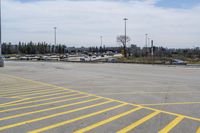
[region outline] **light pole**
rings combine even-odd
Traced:
[[[54,44],[57,45],[57,32],[56,34],[57,27],[54,27]]]
[[[124,49],[124,56],[126,57],[127,56],[126,53],[126,47],[127,39],[126,26],[126,21],[129,19],[125,18],[123,19],[125,22],[125,42],[124,46],[125,44]]]
[[[153,49],[154,45],[153,47],[154,43],[154,42],[155,41],[151,40],[151,52],[152,60],[152,64],[154,64],[154,47]]]
[[[147,57],[148,49],[147,51],[148,39],[148,34],[145,34],[145,38],[146,36],[145,40],[146,50],[146,55]]]
[[[1,21],[1,0],[0,1],[0,67],[4,67],[4,60],[2,56],[2,47],[1,43],[2,41],[1,42],[2,36],[1,32],[2,34],[1,30],[2,32]]]
[[[148,46],[150,46],[151,40],[150,36],[148,39]]]
[[[0,1],[0,57],[2,55],[1,42],[1,0]]]
[[[102,42],[103,38],[104,37],[100,36],[100,42],[102,48]]]

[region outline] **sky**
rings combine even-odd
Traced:
[[[148,34],[150,39],[154,40],[154,45],[172,48],[187,48],[200,47],[200,0],[2,0],[2,38],[3,42],[7,42],[18,43],[19,41],[26,42],[32,41],[35,42],[40,42],[44,41],[53,44],[54,42],[54,31],[53,27],[57,27],[57,43],[69,46],[74,46],[78,47],[83,46],[100,46],[100,36],[103,36],[103,44],[107,46],[121,46],[116,40],[116,37],[120,35],[124,35],[124,23],[123,18],[128,18],[127,25],[127,35],[131,38],[131,42],[127,45],[135,44],[141,47],[145,46],[145,34]]]

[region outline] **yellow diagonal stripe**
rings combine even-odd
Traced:
[[[38,113],[49,111],[63,108],[71,106],[85,103],[101,99],[103,98],[92,98],[94,99],[84,100],[86,101],[77,102],[69,104],[61,105],[63,106],[58,106],[50,108],[40,110],[28,112],[20,114],[8,116],[6,117],[0,118],[0,121],[11,119],[24,116]]]
[[[23,91],[24,92],[34,90],[37,88],[43,87],[45,86],[32,86],[28,85],[30,86],[22,86],[24,87],[20,86],[17,88],[11,89],[11,87],[7,88],[7,90],[0,90],[0,92],[3,96],[3,94],[12,93],[16,93],[20,91],[22,92]],[[3,88],[3,87],[2,86],[2,88]],[[4,89],[5,89],[5,88],[4,87]]]
[[[94,124],[86,127],[78,130],[73,133],[83,133],[91,130],[95,128],[110,122],[120,118],[121,117],[125,116],[129,114],[139,110],[143,108],[139,107],[136,107],[138,108],[135,108],[131,110],[124,112],[115,116],[111,117],[107,119]]]
[[[0,127],[0,131],[15,127],[31,123],[47,119],[62,115],[64,115],[78,111],[86,109],[91,108],[102,105],[113,102],[114,101],[105,101],[107,102],[98,103],[100,104],[95,104],[88,106],[75,109],[64,112],[57,113],[55,114],[49,115],[42,117],[34,119],[21,122],[5,126]]]
[[[2,92],[0,96],[9,96],[18,95],[16,96],[21,95],[32,94],[30,93],[34,94],[32,93],[37,92],[50,91],[55,91],[55,89],[51,88],[53,89],[41,89],[35,88],[34,90],[30,90],[22,91],[20,89],[16,92],[3,93],[2,95]]]
[[[15,110],[25,109],[29,108],[42,106],[51,104],[63,102],[71,100],[80,99],[80,98],[91,97],[89,96],[79,96],[81,97],[77,97],[68,99],[60,100],[52,102],[50,102],[39,104],[34,105],[26,106],[15,108],[8,109],[4,110],[1,110],[0,113],[4,112],[17,111]],[[74,94],[73,96],[77,95],[81,95],[79,94]]]
[[[25,92],[20,92],[20,89],[18,93],[10,94],[6,94],[0,95],[1,98],[1,96],[6,97],[4,96],[8,97],[17,98],[17,97],[28,96],[32,95],[41,94],[43,92],[56,92],[56,90],[52,89],[47,89],[43,90],[36,90]]]
[[[20,90],[18,89],[22,90],[20,89],[27,90],[27,87],[30,89],[38,87],[44,87],[42,85],[38,84],[33,85],[29,83],[30,84],[26,84],[14,83],[19,85],[10,85],[10,83],[9,83],[5,86],[0,86],[5,90],[1,90],[1,92],[6,92]]]
[[[77,121],[87,118],[100,114],[105,112],[119,108],[128,104],[121,104],[116,106],[108,108],[107,108],[103,110],[100,110],[100,111],[85,115],[79,117],[69,120],[54,124],[43,128],[38,129],[28,132],[29,133],[37,133],[52,129],[53,128],[54,128],[64,125],[75,122],[76,121]]]
[[[196,133],[200,133],[200,125],[199,127],[196,132]]]
[[[17,103],[13,104],[9,104],[2,107],[5,107],[15,106],[18,105],[22,105],[31,103],[42,102],[50,100],[63,98],[75,95],[76,94],[73,94],[69,95],[59,96],[47,98],[36,100],[35,100],[24,102]],[[64,94],[68,94],[73,92],[71,92],[63,93],[65,92],[61,93]],[[1,104],[0,106],[1,108]]]
[[[180,116],[176,118],[165,127],[161,130],[160,129],[159,133],[167,133],[172,129],[184,119],[184,117]]]
[[[21,103],[23,101],[36,99],[34,98],[40,98],[52,96],[62,94],[66,94],[70,93],[70,91],[68,92],[63,92],[63,89],[62,91],[54,93],[50,92],[50,94],[47,93],[47,94],[40,96],[36,96],[25,98],[18,100],[13,101],[1,104],[0,105],[1,108],[2,106],[5,107],[12,105],[19,102]],[[71,92],[72,94],[72,91]]]
[[[170,105],[180,105],[193,104],[200,104],[200,102],[176,102],[172,103],[162,103],[148,104],[142,104],[140,105],[149,106],[157,106]]]
[[[10,98],[15,98],[22,97],[26,97],[30,96],[28,97],[32,96],[30,97],[36,97],[31,95],[37,95],[35,94],[39,95],[38,94],[43,96],[44,95],[50,93],[57,93],[63,91],[61,90],[53,90],[47,91],[49,90],[45,91],[41,93],[35,92],[37,93],[27,94],[15,96],[11,96]]]
[[[159,114],[160,112],[161,111],[156,111],[150,114],[145,117],[144,117],[141,119],[126,127],[117,132],[118,133],[126,133],[132,130],[143,123],[155,116]]]

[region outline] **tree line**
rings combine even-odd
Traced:
[[[52,45],[45,42],[34,43],[32,42],[26,43],[20,42],[16,45],[14,45],[10,43],[3,43],[2,46],[2,52],[4,55],[9,54],[63,54],[67,53],[72,54],[81,53],[85,54],[92,53],[105,53],[109,51],[109,52],[125,54],[126,53],[126,57],[142,57],[151,56],[151,52],[152,48],[151,47],[145,48],[147,47],[139,47],[136,45],[131,45],[128,47],[124,47],[123,45],[118,47],[104,47],[106,46],[98,47],[78,47],[80,48],[74,47],[68,47],[64,45]],[[172,57],[194,58],[200,58],[200,47],[192,48],[172,49],[165,48],[163,47],[159,47],[153,46],[153,49],[154,57],[158,57],[160,58],[167,57],[171,58]],[[125,49],[126,51],[125,53],[124,51]]]
[[[45,42],[34,43],[31,41],[27,43],[21,42],[20,41],[17,45],[13,45],[10,43],[3,43],[2,46],[2,54],[44,54],[53,53],[64,54],[65,52],[66,46],[64,45],[52,45],[48,44]]]

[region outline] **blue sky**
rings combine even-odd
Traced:
[[[79,0],[74,1],[72,0],[40,0],[39,2],[36,0],[6,0],[2,2],[2,38],[4,42],[18,43],[20,41],[28,42],[29,41],[40,42],[45,41],[49,43],[54,43],[53,32],[53,27],[57,26],[58,43],[65,44],[69,46],[98,46],[100,42],[100,36],[103,36],[103,41],[105,45],[114,46],[119,46],[116,41],[116,37],[124,33],[124,23],[123,18],[128,17],[127,28],[127,33],[131,38],[131,44],[136,44],[141,47],[145,45],[145,34],[148,33],[150,38],[154,40],[155,45],[159,46],[180,48],[178,47],[200,47],[200,14],[199,16],[200,8],[200,0],[125,0],[109,0],[85,0],[87,1]]]
[[[198,4],[200,4],[200,0],[156,0],[156,6],[168,8],[190,8],[197,5]],[[41,0],[15,0],[18,1],[24,2],[28,2],[43,1]],[[132,1],[134,0],[120,0],[126,2]],[[144,0],[140,0],[138,1],[142,1]],[[84,0],[80,0],[82,1]],[[93,0],[89,0],[91,1]],[[148,0],[150,1],[152,0]]]
[[[156,5],[161,7],[172,8],[190,8],[196,6],[198,4],[200,4],[200,0],[158,0],[157,4]]]

